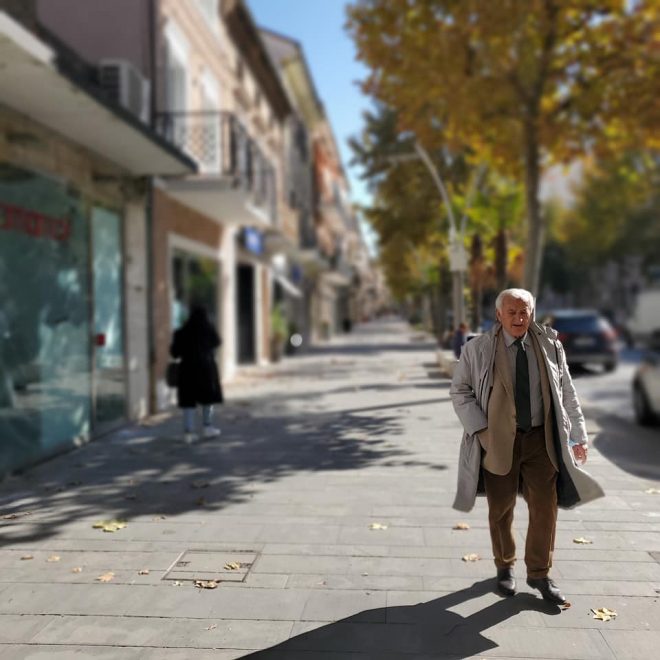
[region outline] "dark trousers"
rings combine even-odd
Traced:
[[[495,565],[499,568],[510,567],[515,563],[515,542],[512,530],[513,514],[520,483],[522,483],[522,494],[528,506],[529,518],[525,551],[525,560],[528,577],[537,578],[546,577],[552,565],[557,514],[556,471],[546,451],[544,429],[541,425],[526,433],[518,431],[514,443],[512,468],[507,475],[497,475],[484,470],[484,483],[489,509],[489,524]]]

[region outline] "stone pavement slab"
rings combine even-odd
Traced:
[[[519,563],[520,594],[508,600],[495,595],[486,508],[482,498],[468,515],[452,510],[460,429],[448,398],[448,381],[438,376],[433,343],[396,321],[369,324],[306,355],[248,373],[226,387],[227,404],[216,412],[223,436],[188,446],[181,442],[179,414],[164,415],[106,437],[0,483],[0,515],[18,514],[0,523],[0,658],[111,658],[115,660],[229,660],[246,657],[292,660],[417,660],[467,658],[654,659],[660,644],[660,497],[644,491],[660,485],[660,465],[651,479],[652,461],[636,472],[620,449],[636,429],[598,415],[587,418],[592,444],[588,469],[605,485],[607,497],[581,508],[560,512],[553,573],[572,605],[563,611],[546,603],[524,585],[524,566]],[[222,557],[254,552],[254,563],[214,590],[193,587],[195,570],[209,577]],[[190,550],[205,561],[180,568],[184,580],[167,579],[167,571]],[[112,534],[91,528],[95,520],[126,519],[127,527]],[[516,540],[523,549],[527,514],[521,501],[516,511]],[[591,618],[591,607],[608,607],[619,612],[615,621],[601,622]],[[115,577],[105,585],[96,578],[110,570]],[[482,557],[475,563],[461,561],[470,552]],[[452,530],[456,522],[468,522],[469,530]],[[591,545],[575,545],[576,537],[588,537]]]

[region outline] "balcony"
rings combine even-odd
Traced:
[[[223,224],[236,224],[246,226],[277,226],[277,207],[275,170],[253,139],[234,115],[228,112],[214,111],[170,112],[157,115],[157,131],[165,138],[188,155],[198,164],[200,174],[180,179],[167,179],[167,191],[185,204]]]

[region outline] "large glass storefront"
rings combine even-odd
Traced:
[[[0,474],[28,464],[88,435],[97,422],[104,418],[124,416],[124,367],[120,217],[99,209],[91,210],[76,192],[66,185],[35,173],[0,164]],[[90,268],[90,245],[92,251],[94,268]],[[110,386],[104,375],[113,373]]]

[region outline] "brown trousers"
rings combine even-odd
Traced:
[[[525,559],[528,578],[546,578],[552,565],[557,514],[556,471],[549,458],[545,444],[544,428],[540,426],[526,433],[518,431],[514,443],[512,468],[507,475],[496,475],[483,469],[484,483],[489,509],[489,524],[495,565],[499,568],[511,567],[515,562],[515,542],[512,530],[513,514],[520,483],[522,483],[522,494],[528,506],[529,520],[526,540]]]

